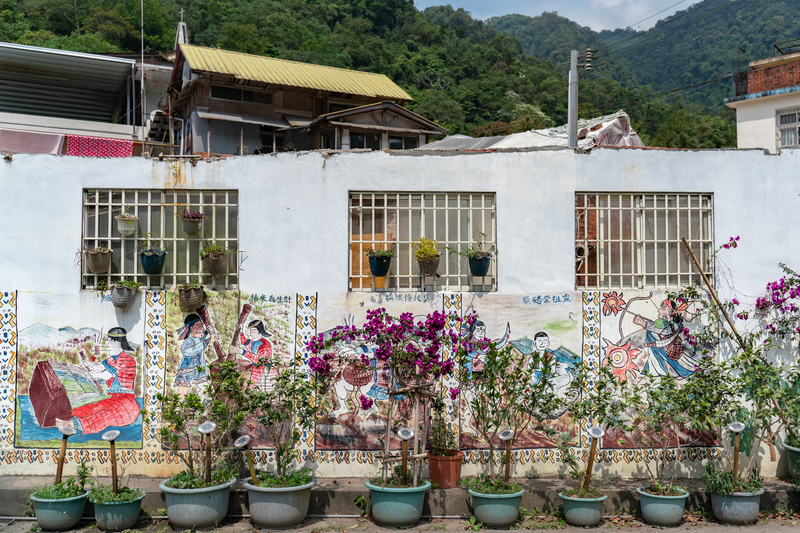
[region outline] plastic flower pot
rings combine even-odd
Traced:
[[[193,311],[200,307],[203,303],[203,299],[204,295],[202,286],[198,288],[179,289],[179,300],[182,307],[189,311]]]
[[[89,250],[83,252],[87,262],[87,267],[92,274],[104,274],[109,271],[111,260],[111,250],[101,251],[87,251]]]
[[[792,478],[796,479],[800,479],[800,449],[790,446],[785,443],[782,443],[782,447],[786,450],[787,454],[787,463],[790,474]]]
[[[476,520],[487,526],[506,529],[518,519],[521,500],[524,490],[511,494],[484,494],[475,492],[470,489],[468,491],[472,498],[473,510]]]
[[[161,250],[144,250],[139,253],[140,259],[144,272],[149,275],[159,275],[163,270],[166,259],[167,251]]]
[[[225,253],[220,253],[216,254],[208,254],[202,257],[207,272],[214,276],[219,276],[227,273],[228,261],[228,255]]]
[[[72,528],[79,523],[83,513],[88,492],[87,490],[83,495],[70,498],[60,499],[42,499],[30,496],[36,516],[37,522],[42,529],[47,530],[63,530]]]
[[[183,231],[188,235],[193,236],[199,233],[202,225],[203,219],[192,219],[182,218]]]
[[[92,502],[94,505],[96,522],[99,529],[105,531],[120,531],[130,529],[136,525],[139,517],[142,501],[146,494],[142,491],[141,495],[133,501],[127,502],[100,503]]]
[[[672,527],[680,524],[683,516],[686,500],[689,495],[687,491],[682,489],[677,489],[683,494],[675,496],[656,495],[646,492],[646,487],[640,487],[636,489],[639,494],[642,515],[647,522],[651,525]]]
[[[605,495],[599,498],[577,498],[566,496],[562,493],[558,493],[563,502],[565,521],[571,525],[580,527],[589,526],[596,526],[601,521],[603,504],[607,497]]]
[[[475,277],[481,277],[485,276],[488,272],[490,265],[491,260],[491,256],[487,256],[485,257],[468,257],[468,261],[471,274]]]
[[[111,295],[112,303],[116,308],[125,309],[131,306],[134,302],[137,290],[126,287],[111,286]]]
[[[459,484],[464,453],[462,451],[452,450],[449,454],[444,456],[428,455],[428,464],[430,481],[435,484],[441,489],[447,489],[457,487]]]
[[[391,265],[391,261],[392,257],[372,256],[368,256],[369,263],[370,269],[372,276],[377,277],[383,277],[387,275],[389,271]]]
[[[178,489],[170,488],[166,484],[169,480],[160,483],[159,487],[165,494],[167,514],[169,521],[174,529],[185,530],[214,527],[223,521],[227,513],[230,493],[230,487],[236,482],[235,478],[228,482],[217,486],[195,489]]]
[[[438,258],[428,262],[419,261],[419,266],[421,274],[429,276],[434,276],[437,272],[440,262],[441,256],[436,257]]]
[[[248,508],[254,526],[260,529],[281,529],[292,528],[302,523],[308,512],[311,490],[316,483],[316,479],[312,479],[310,483],[294,487],[287,487],[275,488],[256,486],[249,483],[252,478],[243,479],[243,486],[248,490]]]
[[[426,491],[431,487],[431,483],[427,481],[422,485],[417,487],[404,488],[384,487],[376,486],[367,481],[366,485],[370,490],[370,495],[372,507],[372,516],[377,524],[393,527],[410,527],[420,520]]]
[[[715,517],[720,521],[726,523],[739,525],[752,524],[757,522],[760,508],[760,496],[765,492],[762,488],[757,491],[745,493],[735,492],[731,495],[711,494],[712,511]]]
[[[116,216],[117,224],[119,233],[123,236],[130,236],[136,233],[137,229],[138,221],[138,217],[126,217]]]

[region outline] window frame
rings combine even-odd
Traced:
[[[776,144],[778,151],[784,148],[791,148],[800,146],[800,105],[776,110],[775,122],[776,128]],[[796,143],[784,146],[782,142],[782,132],[790,129],[794,130],[795,142]],[[792,115],[793,113],[795,116],[795,120],[786,124],[781,124],[781,117]]]
[[[274,106],[274,94],[269,91],[260,91],[247,88],[232,86],[216,83],[212,83],[209,87],[209,98],[215,100],[227,101],[270,106]],[[239,99],[227,98],[212,95],[215,87],[225,90],[235,90],[239,92]],[[255,95],[256,93],[269,96],[269,102],[259,102],[255,100]],[[252,93],[254,97],[253,100],[244,100],[245,92]]]

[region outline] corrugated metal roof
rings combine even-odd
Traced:
[[[0,127],[19,130],[68,134],[137,141],[141,140],[141,128],[137,126],[60,118],[0,112]]]
[[[403,101],[412,101],[412,97],[384,75],[297,62],[185,44],[181,44],[181,51],[193,71],[233,76],[237,79],[255,81],[282,87],[350,94],[375,98]]]

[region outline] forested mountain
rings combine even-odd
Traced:
[[[250,53],[386,74],[415,98],[409,108],[435,120],[454,132],[488,136],[566,123],[567,99],[566,66],[558,64],[571,47],[583,47],[595,34],[553,14],[538,16],[540,27],[529,40],[520,25],[497,30],[499,18],[489,24],[473,19],[466,11],[448,6],[429,7],[420,13],[410,0],[144,0],[144,45],[152,51],[165,52],[171,49],[181,9],[188,26],[190,43]],[[138,51],[140,47],[139,0],[0,0],[0,41],[92,52]],[[695,106],[647,96],[650,89],[637,86],[633,62],[616,79],[603,78],[611,69],[601,70],[581,83],[580,116],[588,118],[625,108],[646,144],[687,147],[714,147],[735,145],[735,127],[728,114],[719,117]],[[663,76],[675,76],[677,83],[685,83],[689,71],[705,77],[705,63],[694,65],[684,57],[679,70],[662,69]],[[526,53],[524,47],[536,47],[535,54]],[[612,36],[623,39],[625,31]]]

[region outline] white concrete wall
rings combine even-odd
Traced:
[[[771,154],[777,153],[776,115],[776,110],[789,107],[800,106],[800,93],[794,93],[765,97],[736,103],[737,123],[737,145],[739,149],[754,148],[768,149]]]

